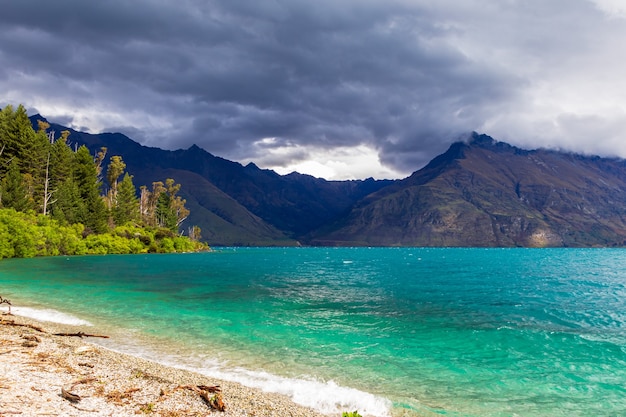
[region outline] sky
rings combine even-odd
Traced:
[[[91,133],[122,132],[141,144],[173,150],[196,144],[212,154],[245,164],[251,162],[284,174],[295,171],[329,179],[405,178],[474,130],[528,150],[540,147],[590,154],[626,157],[626,2],[617,0],[106,0],[0,0],[0,106],[24,104],[30,114],[39,113],[54,122]]]

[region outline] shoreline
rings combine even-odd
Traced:
[[[125,416],[148,415],[173,417],[214,415],[228,417],[254,416],[259,417],[329,417],[317,411],[297,404],[284,395],[272,393],[169,366],[111,350],[96,344],[90,343],[89,339],[69,336],[55,336],[54,333],[76,333],[82,329],[73,326],[41,321],[15,315],[8,315],[3,313],[0,317],[0,416],[28,415],[105,416]],[[219,387],[225,408],[223,412],[213,409],[199,393],[197,386]],[[62,390],[79,396],[80,400],[73,402],[62,396]],[[98,333],[91,327],[87,333]]]

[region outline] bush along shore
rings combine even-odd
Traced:
[[[7,106],[0,111],[0,258],[65,255],[185,252],[208,250],[208,246],[201,242],[200,228],[194,226],[188,227],[184,237],[181,225],[189,215],[185,200],[178,195],[181,186],[170,178],[152,183],[152,187],[141,186],[138,192],[122,158],[114,155],[107,159],[107,148],[102,148],[92,155],[86,146],[70,147],[69,131],[60,132],[60,137],[50,130],[47,122],[39,120],[37,132],[33,128],[24,107],[20,105],[17,109]]]
[[[166,228],[150,227],[142,227],[130,224],[115,227],[104,233],[97,234],[91,233],[86,235],[84,226],[79,223],[68,225],[64,225],[49,217],[39,214],[18,212],[13,209],[0,209],[0,258],[25,258],[42,256],[101,254],[129,254],[152,253],[193,252],[208,250],[208,245],[177,234]]]

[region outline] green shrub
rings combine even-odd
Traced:
[[[83,224],[76,224],[69,226],[62,226],[58,229],[60,230],[61,238],[59,245],[59,251],[61,255],[83,255],[87,253],[87,248],[82,235],[84,228]]]
[[[342,413],[342,417],[363,417],[356,411],[352,412],[344,412]]]
[[[160,240],[166,238],[172,238],[176,236],[176,234],[169,229],[165,228],[157,228],[154,235],[155,239]]]
[[[13,209],[4,209],[0,211],[0,223],[4,224],[5,232],[5,236],[6,240],[2,243],[7,246],[3,253],[13,253],[12,257],[22,257],[29,258],[37,255],[36,242],[37,236],[35,224],[35,216],[32,214],[17,212]]]
[[[129,242],[129,240],[116,235],[107,233],[103,234],[93,234],[88,236],[85,240],[87,248],[87,253],[92,254],[127,254],[131,253]]]
[[[159,252],[162,253],[170,253],[175,251],[174,240],[170,238],[166,237],[161,240],[160,245]]]
[[[122,254],[186,252],[208,250],[208,245],[193,241],[186,237],[178,236],[169,230],[160,228],[145,228],[130,224],[116,227],[109,233],[94,234],[85,232],[85,227],[81,224],[63,225],[53,218],[32,212],[18,212],[13,209],[0,209],[0,259],[6,258],[21,257],[96,254]]]
[[[13,246],[10,236],[9,228],[6,224],[0,221],[0,259],[5,258],[10,258],[14,257],[15,252]]]

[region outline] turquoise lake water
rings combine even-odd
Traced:
[[[290,395],[295,401],[337,416],[350,409],[371,416],[626,416],[626,249],[285,248],[226,248],[203,254],[99,256],[1,260],[0,265],[0,296],[11,299],[18,314],[89,327],[87,331],[110,334],[110,339],[93,341],[108,347],[210,375]]]

